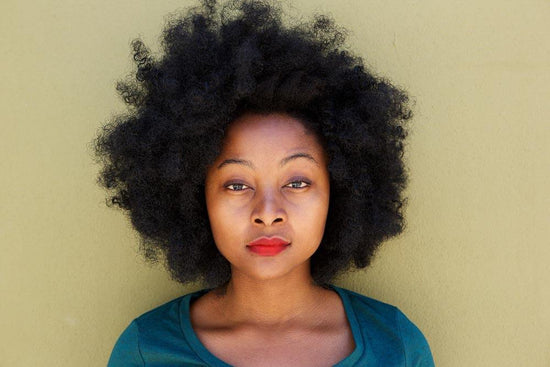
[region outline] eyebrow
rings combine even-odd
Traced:
[[[281,160],[280,167],[282,167],[291,161],[296,159],[303,158],[307,159],[319,166],[319,164],[310,154],[301,152],[299,153],[293,154]],[[235,158],[231,158],[223,161],[216,167],[219,169],[227,165],[232,164],[238,164],[246,166],[250,168],[255,169],[255,168],[251,161],[240,159]]]

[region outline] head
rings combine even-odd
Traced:
[[[128,114],[115,118],[96,139],[96,153],[104,166],[99,181],[113,193],[109,202],[128,211],[133,224],[143,238],[143,250],[148,259],[164,258],[173,278],[183,283],[200,279],[213,286],[227,282],[232,274],[223,239],[230,223],[219,220],[230,213],[242,224],[238,241],[250,241],[253,237],[276,233],[295,242],[303,228],[311,228],[311,241],[307,240],[310,272],[316,283],[325,284],[340,272],[354,266],[360,268],[368,265],[375,251],[384,240],[399,233],[403,229],[402,194],[406,180],[402,158],[405,136],[404,122],[410,118],[406,94],[364,68],[361,58],[343,50],[344,34],[328,17],[319,16],[309,23],[284,26],[279,9],[259,1],[232,1],[227,7],[205,0],[202,5],[170,20],[164,32],[162,57],[154,59],[140,40],[132,42],[137,65],[136,80],[119,83],[118,90],[131,108]],[[301,180],[285,183],[287,169],[310,165],[322,167],[327,181],[322,203],[315,204],[315,219],[296,215],[309,206],[305,201],[293,206],[287,195],[296,199],[305,192],[314,193],[312,188],[300,191]],[[313,161],[305,157],[294,158],[281,167],[281,162],[300,146],[304,142],[319,155]],[[246,201],[248,182],[231,182],[223,175],[238,170],[261,195]],[[279,137],[280,145],[270,140],[255,149],[243,149],[261,138]],[[247,205],[217,205],[240,200]],[[280,233],[272,229],[281,227],[287,225]],[[266,217],[265,211],[275,211]]]
[[[237,274],[258,279],[267,279],[295,274],[306,278],[310,276],[309,260],[318,248],[323,237],[329,204],[330,188],[326,154],[317,137],[305,127],[300,120],[284,114],[246,114],[230,124],[225,137],[221,153],[208,169],[205,185],[206,204],[213,237],[219,252],[230,262],[232,277]],[[274,246],[268,241],[274,238],[278,239]]]

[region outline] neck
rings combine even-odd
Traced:
[[[297,320],[304,316],[312,314],[321,302],[319,302],[324,289],[314,284],[308,268],[306,272],[276,279],[263,280],[253,279],[237,272],[232,272],[232,277],[225,290],[223,297],[224,314],[235,323],[252,323],[266,325],[280,325],[293,320]]]

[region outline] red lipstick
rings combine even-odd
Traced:
[[[278,237],[270,237],[272,238],[265,237],[261,237],[253,241],[248,244],[247,247],[250,251],[257,254],[261,256],[274,256],[285,250],[290,244],[289,242]]]

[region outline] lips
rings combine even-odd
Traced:
[[[248,244],[247,247],[250,251],[257,254],[261,256],[274,256],[285,250],[291,243],[279,237],[261,237],[253,241]]]

